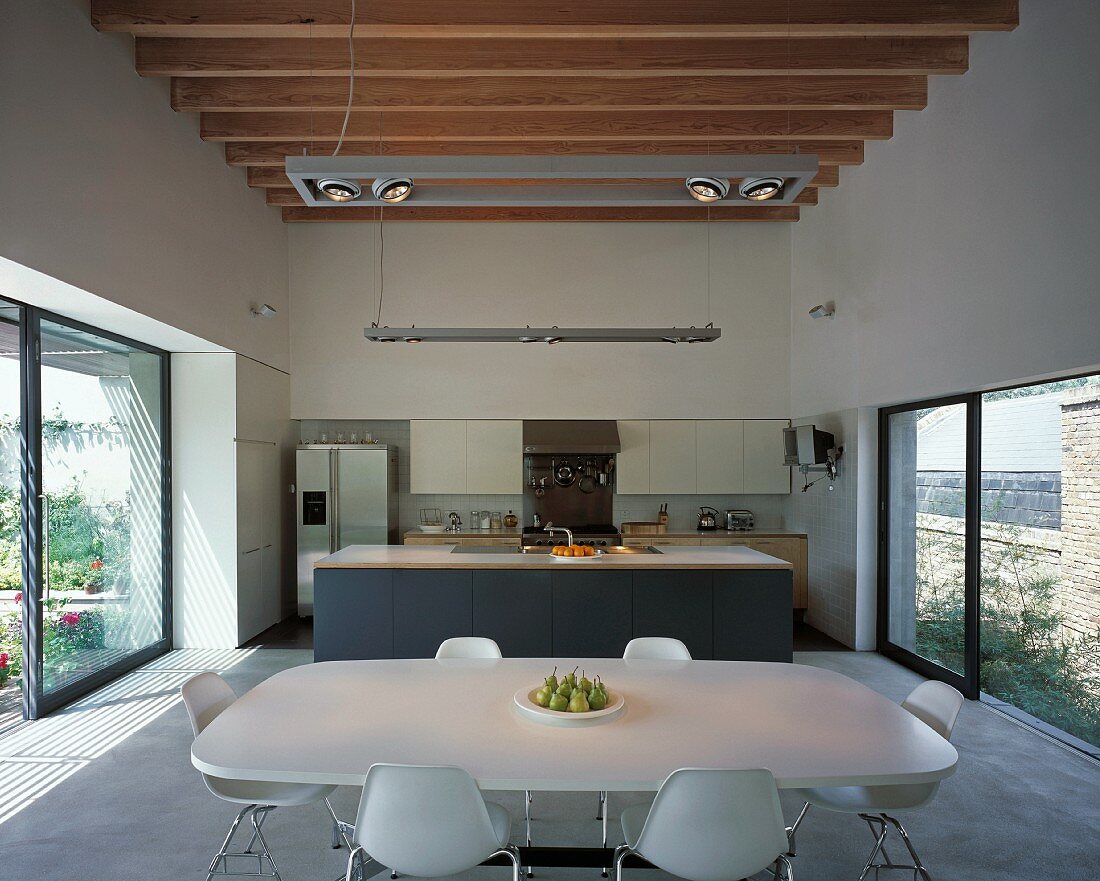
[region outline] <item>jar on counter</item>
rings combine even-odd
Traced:
[[[491,512],[487,510],[480,512],[480,529],[491,529]]]
[[[518,526],[518,517],[510,509],[507,515],[504,516],[503,521],[503,526],[506,528],[514,528]]]
[[[470,529],[481,529],[481,512],[477,510],[471,510]]]
[[[502,517],[500,512],[492,512],[490,516],[490,528],[498,530],[502,528]]]

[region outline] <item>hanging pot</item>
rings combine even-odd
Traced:
[[[577,475],[576,471],[571,465],[563,464],[556,467],[554,474],[554,480],[557,485],[563,487],[569,487],[575,482]]]

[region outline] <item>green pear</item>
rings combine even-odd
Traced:
[[[558,680],[556,674],[557,667],[555,666],[553,673],[544,680],[545,685],[549,687],[552,693],[558,688]]]
[[[579,682],[579,687],[587,694],[591,692],[594,684],[586,677],[582,670],[582,676]]]
[[[573,695],[568,703],[568,711],[572,713],[579,713],[588,712],[590,708],[589,703],[583,691],[579,689],[574,691]]]
[[[569,684],[568,677],[564,677],[556,690],[556,694],[560,695],[568,700],[571,696],[573,690],[573,686]]]
[[[546,685],[536,691],[534,701],[541,707],[547,707],[554,693],[552,689],[547,685]]]
[[[567,678],[569,682],[571,687],[577,687],[577,681],[576,672],[579,667],[575,667],[571,673],[567,674]]]
[[[606,707],[608,699],[606,692],[599,688],[594,688],[588,697],[588,704],[591,710],[601,710]]]
[[[559,693],[555,693],[550,699],[548,705],[548,709],[555,711],[562,712],[566,711],[569,705],[569,701],[564,696]]]

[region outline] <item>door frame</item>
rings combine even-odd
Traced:
[[[21,308],[20,337],[21,422],[20,437],[24,454],[21,458],[21,500],[22,522],[21,537],[23,589],[23,711],[26,720],[36,720],[172,649],[171,397],[170,353],[157,347],[6,297],[6,301]],[[42,524],[41,361],[41,324],[44,319],[158,356],[161,361],[160,389],[162,474],[161,479],[162,508],[161,517],[162,566],[161,632],[158,641],[50,693],[43,692],[43,666],[41,581],[43,572]]]
[[[943,681],[958,689],[967,699],[979,699],[980,615],[979,579],[980,575],[981,426],[981,393],[966,393],[885,407],[879,410],[879,446],[878,525],[879,529],[877,639],[879,652],[928,678]],[[964,673],[960,675],[889,640],[889,498],[890,476],[889,449],[889,422],[892,415],[926,408],[966,404],[966,439],[964,525]]]

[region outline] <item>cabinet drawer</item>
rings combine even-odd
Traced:
[[[637,536],[623,539],[624,546],[631,546],[639,547],[650,546],[699,546],[701,542],[700,538],[680,537],[656,536],[647,537],[641,536]]]

